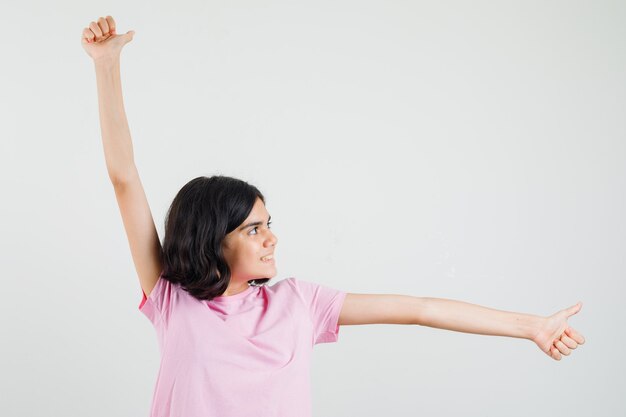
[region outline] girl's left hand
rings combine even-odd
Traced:
[[[582,301],[575,305],[566,309],[560,311],[548,317],[543,320],[540,327],[532,339],[542,351],[555,360],[560,361],[563,355],[569,356],[572,350],[585,343],[585,338],[579,333],[567,324],[567,319],[571,316],[579,312],[582,306]]]

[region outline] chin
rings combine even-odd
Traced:
[[[260,277],[256,279],[261,279],[268,278],[268,279],[273,277],[276,276],[277,272],[275,267],[273,271],[274,272],[269,273],[265,273],[261,274],[263,276],[258,276]]]

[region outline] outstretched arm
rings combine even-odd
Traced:
[[[584,337],[567,325],[567,318],[581,310],[582,302],[548,317],[497,310],[461,301],[447,299],[387,294],[348,294],[344,302],[338,325],[377,324],[414,324],[455,331],[487,335],[504,336],[528,339],[536,343],[541,350],[555,360],[560,360],[562,355],[568,355],[580,344],[584,344]]]

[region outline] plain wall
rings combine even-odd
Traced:
[[[99,125],[94,65],[79,44],[83,28],[100,16],[113,15],[120,33],[135,29],[135,38],[122,51],[122,83],[136,161],[161,239],[165,213],[178,189],[197,175],[230,175],[252,183],[265,193],[278,241],[276,281],[292,276],[356,293],[388,293],[457,299],[498,309],[547,316],[583,300],[583,309],[568,321],[588,342],[557,363],[528,340],[461,333],[419,326],[387,325],[341,326],[338,344],[316,345],[312,370],[314,416],[624,416],[624,310],[626,242],[626,121],[626,4],[618,1],[421,2],[397,1],[222,2],[208,1],[37,1],[2,3],[0,104],[1,260],[3,270],[0,324],[0,416],[148,416],[160,358],[154,328],[138,309],[141,291],[104,159]]]

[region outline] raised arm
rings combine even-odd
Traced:
[[[113,185],[126,232],[135,267],[144,293],[149,296],[159,277],[161,270],[161,246],[148,203],[134,160],[132,142],[123,103],[120,70],[120,54],[123,46],[133,39],[134,30],[122,35],[116,34],[116,23],[110,15],[105,18],[100,17],[97,22],[92,22],[83,31],[81,42],[84,49],[93,60],[96,74],[101,132],[108,175]]]

